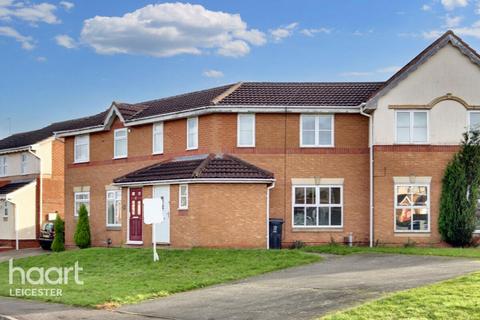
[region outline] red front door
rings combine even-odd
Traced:
[[[129,241],[142,241],[142,235],[143,213],[143,203],[142,188],[131,188],[130,191],[130,207],[129,230]]]

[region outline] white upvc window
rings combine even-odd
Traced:
[[[164,125],[163,121],[158,123],[154,123],[153,126],[153,154],[162,154],[164,149]]]
[[[187,118],[187,150],[193,150],[198,148],[198,117]]]
[[[301,186],[297,185],[292,187],[292,223],[293,227],[309,227],[332,228],[339,228],[343,227],[343,186],[339,185],[309,185]]]
[[[480,130],[480,111],[472,111],[468,112],[468,126],[469,130]]]
[[[188,209],[188,184],[182,184],[180,185],[179,186],[179,208],[180,210],[184,210]]]
[[[107,227],[116,227],[121,226],[121,209],[122,205],[121,200],[121,190],[108,190],[106,193],[106,223]]]
[[[25,174],[27,171],[27,164],[28,158],[26,153],[22,153],[24,154],[21,154],[21,162],[20,164],[21,174]]]
[[[394,214],[395,228],[395,232],[430,232],[430,196],[429,192],[430,186],[427,184],[395,184],[395,196],[394,200],[395,210]]]
[[[84,135],[81,135],[75,136],[74,147],[74,162],[77,163],[88,162],[89,160],[89,153],[90,149],[89,144],[90,140],[88,134]]]
[[[6,176],[7,174],[7,157],[5,156],[0,156],[0,176]]]
[[[255,147],[255,114],[238,114],[237,123],[237,147]]]
[[[74,216],[78,216],[78,213],[81,205],[83,204],[87,207],[88,215],[90,215],[90,192],[75,192],[74,195]]]
[[[123,129],[118,129],[114,130],[114,157],[115,159],[122,158],[126,158],[128,155],[128,129],[126,128],[121,128]]]
[[[403,144],[419,144],[428,143],[428,111],[395,111],[395,129],[396,143]]]
[[[307,115],[303,114],[300,118],[300,147],[334,147],[334,115]]]

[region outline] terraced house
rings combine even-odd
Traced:
[[[94,246],[150,246],[152,242],[179,247],[268,247],[269,219],[283,219],[282,246],[288,246],[297,240],[312,244],[349,241],[368,244],[379,243],[400,245],[412,240],[422,244],[440,244],[441,239],[437,228],[442,175],[446,166],[458,148],[463,132],[480,124],[480,56],[452,32],[447,32],[384,83],[277,83],[243,82],[167,98],[130,104],[115,102],[105,111],[94,116],[76,120],[55,133],[56,138],[64,140],[66,242],[72,246],[79,205],[85,204],[89,211]],[[152,227],[143,223],[143,198],[163,198],[159,213],[166,219],[156,226],[155,239],[152,239]]]

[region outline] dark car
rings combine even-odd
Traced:
[[[55,235],[54,228],[54,223],[51,221],[44,223],[40,231],[39,243],[41,247],[45,250],[51,250],[51,246],[54,239],[54,233]]]

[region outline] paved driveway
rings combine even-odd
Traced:
[[[0,262],[7,261],[12,258],[17,259],[26,257],[39,255],[43,254],[52,253],[49,251],[47,251],[40,248],[33,248],[29,249],[12,250],[0,252]]]
[[[187,320],[242,319],[309,319],[337,309],[342,309],[380,296],[385,293],[419,286],[451,278],[480,269],[480,262],[463,259],[398,255],[383,255],[363,254],[339,257],[330,257],[323,262],[267,274],[232,283],[205,288],[145,302],[135,305],[125,306],[113,312],[88,310],[57,305],[16,300],[6,298],[0,299],[0,314],[8,314],[20,319],[109,319],[114,317],[121,319],[147,319],[147,318]]]

